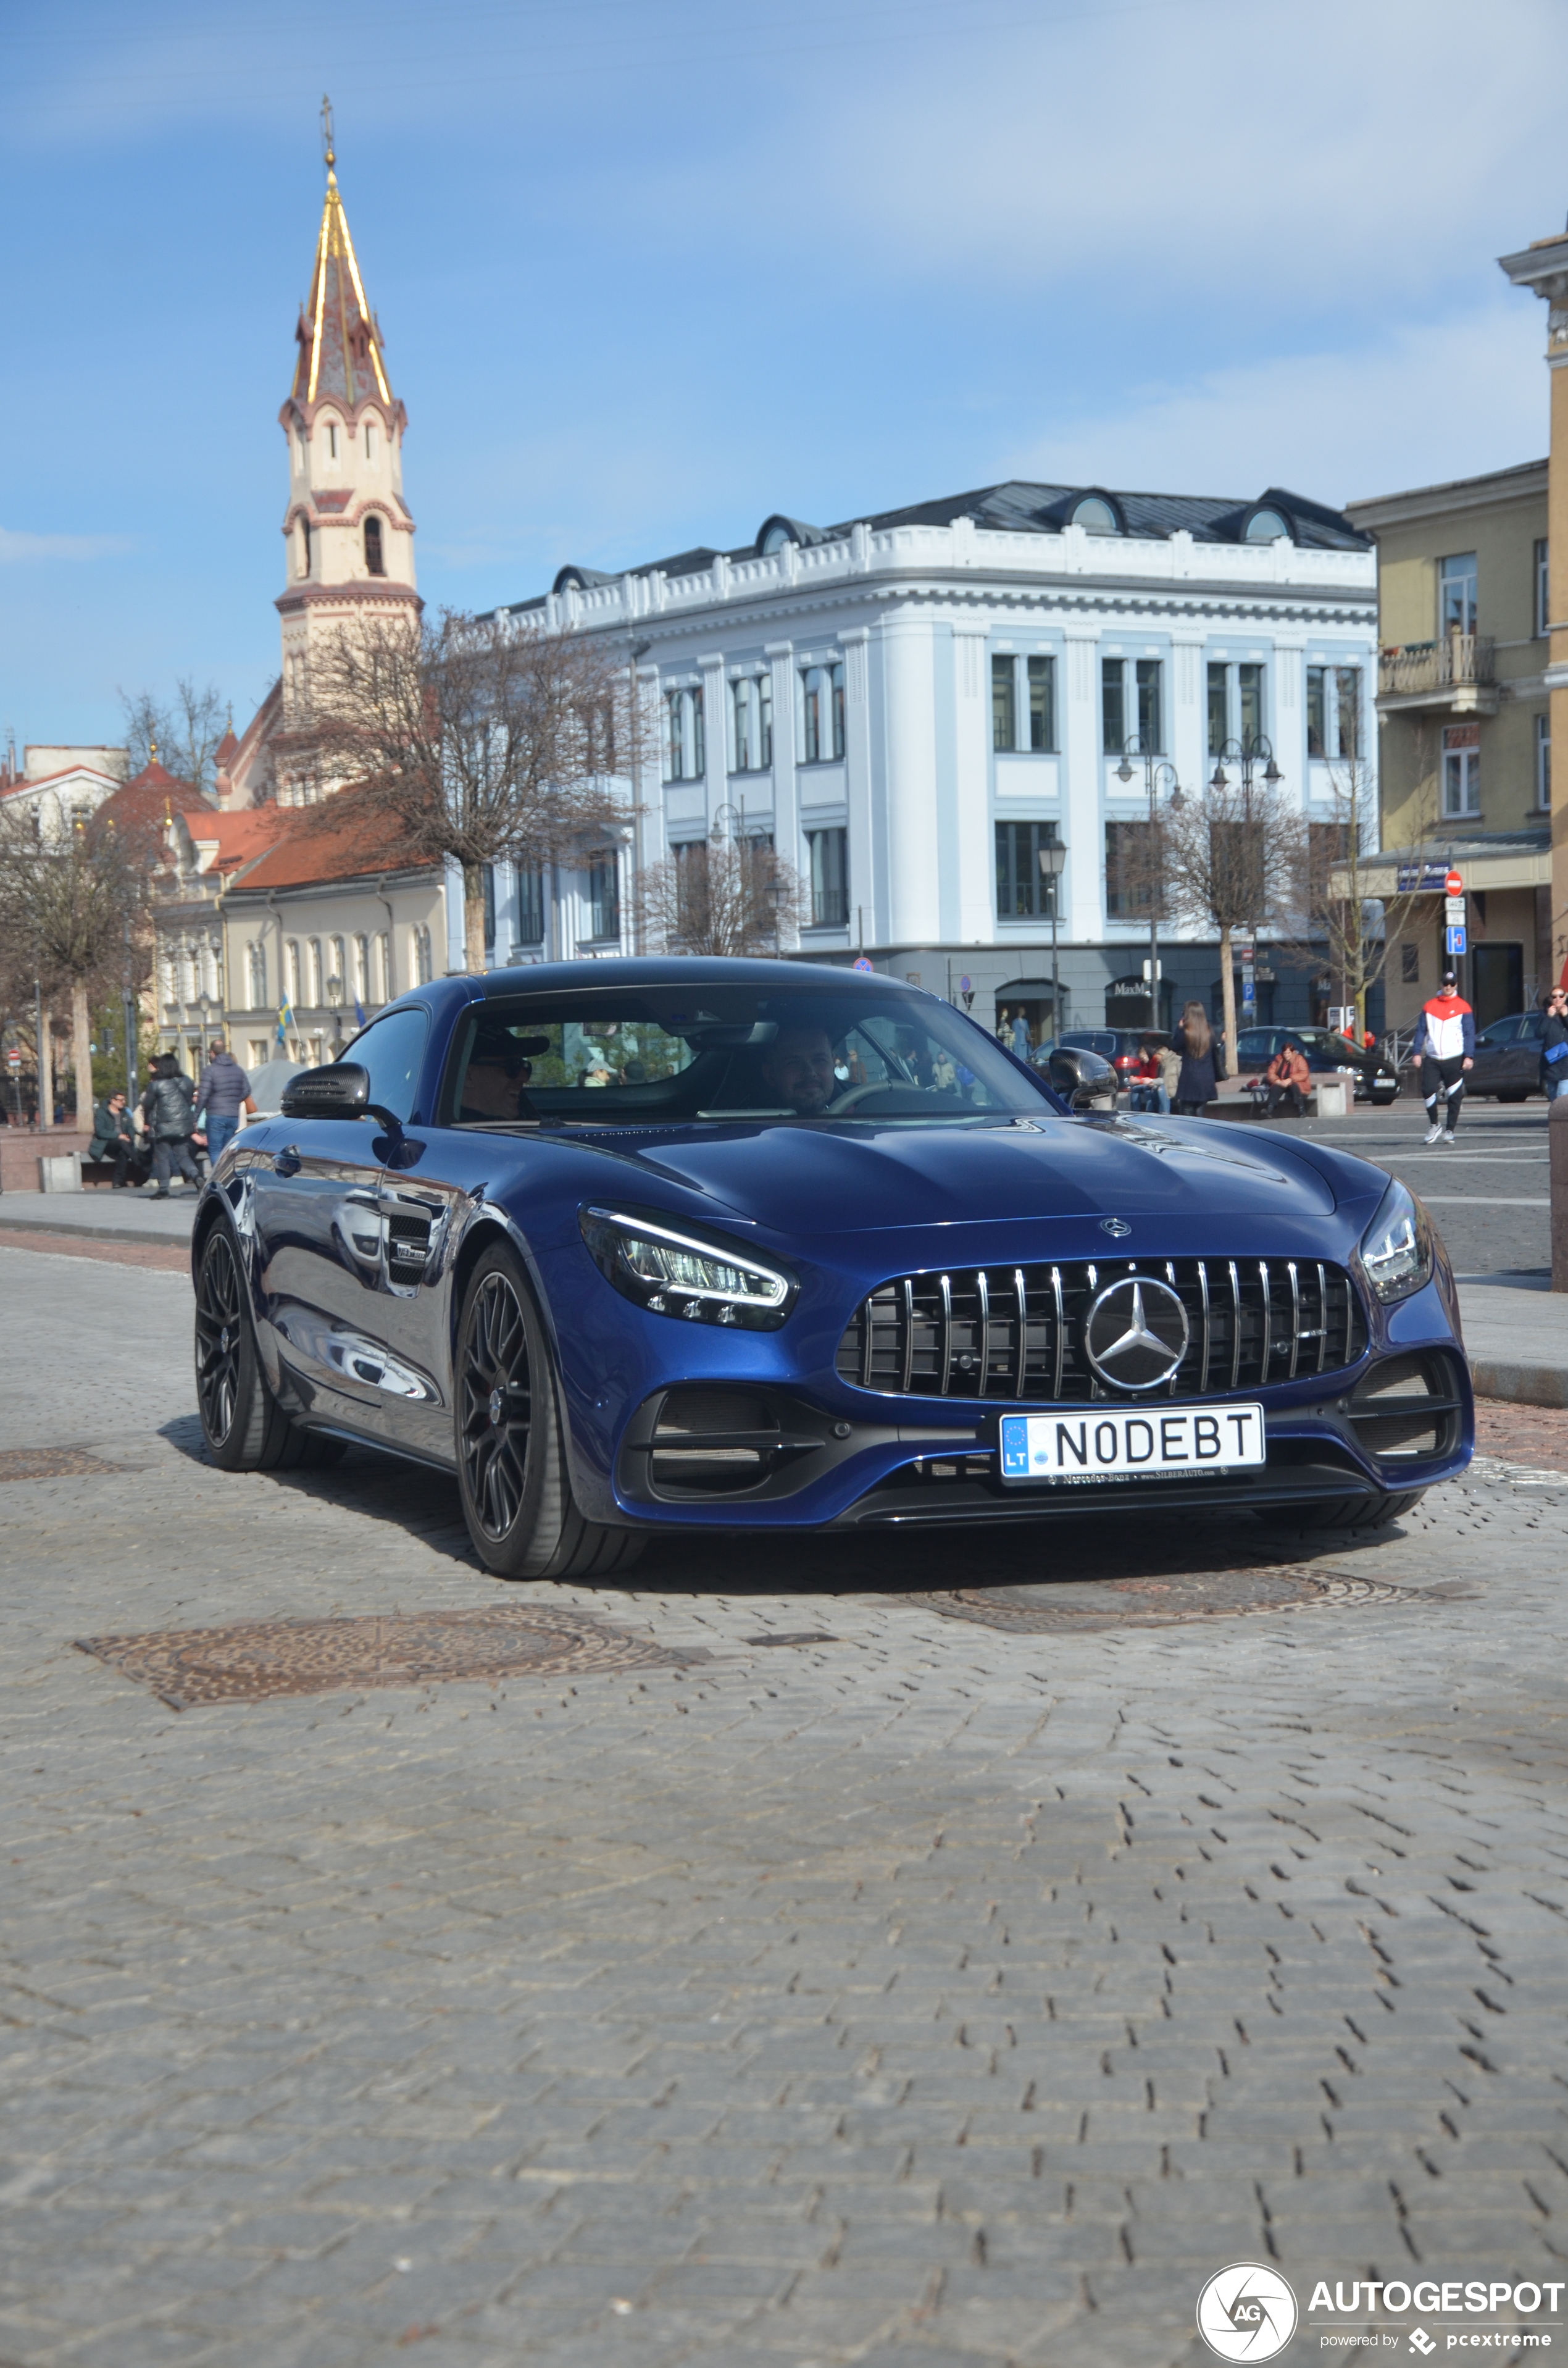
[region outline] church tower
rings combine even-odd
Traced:
[[[293,386],[278,415],[290,453],[290,494],[283,525],[289,583],[276,603],[281,617],[283,733],[303,719],[312,646],[369,614],[416,620],[422,606],[415,589],[413,519],[402,497],[402,446],[407,414],[388,382],[380,325],[368,302],[336,179],[330,105],[322,104],[326,189],[309,299],[299,318]],[[283,757],[277,791],[285,803],[292,798]]]

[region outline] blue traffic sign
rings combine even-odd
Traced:
[[[1449,956],[1461,956],[1465,954],[1467,931],[1464,926],[1449,926],[1445,932],[1445,951]]]
[[[861,954],[851,966],[856,972],[868,973],[873,971],[873,962],[868,958]]]

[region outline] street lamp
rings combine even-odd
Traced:
[[[1059,912],[1059,882],[1065,864],[1067,850],[1064,845],[1053,840],[1038,848],[1038,864],[1042,880],[1050,882],[1052,952],[1052,1006],[1051,1021],[1052,1042],[1059,1042],[1061,1036],[1058,939]]]
[[[1168,775],[1172,806],[1179,808],[1184,800],[1176,767],[1167,761],[1157,760],[1155,752],[1145,748],[1141,737],[1135,734],[1126,741],[1116,776],[1125,784],[1135,777],[1130,757],[1139,756],[1144,766],[1151,834],[1150,851],[1152,860],[1155,853],[1154,829],[1158,791]],[[1160,983],[1159,939],[1158,934],[1161,882],[1150,876],[1150,944],[1149,969],[1151,1029],[1160,1027],[1158,987]]]

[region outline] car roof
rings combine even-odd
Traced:
[[[528,965],[490,972],[469,982],[486,998],[575,991],[599,992],[648,987],[750,986],[803,993],[840,993],[872,988],[915,997],[926,992],[881,971],[858,972],[846,964],[744,958],[671,956],[667,957],[624,957]]]

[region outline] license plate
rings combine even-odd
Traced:
[[[1129,1477],[1181,1476],[1262,1465],[1266,1461],[1264,1410],[1260,1404],[1247,1403],[1191,1409],[1105,1407],[1080,1412],[1005,1416],[1000,1419],[1000,1473],[1005,1484],[1047,1483],[1085,1485]]]

